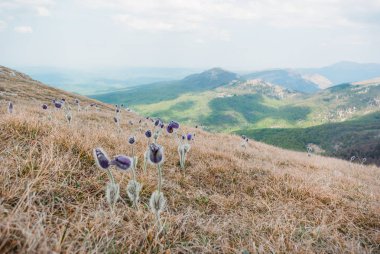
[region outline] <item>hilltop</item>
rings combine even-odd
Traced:
[[[165,161],[163,165],[163,191],[167,199],[167,208],[162,215],[164,230],[159,236],[155,236],[154,217],[147,206],[151,193],[156,189],[157,171],[151,165],[145,175],[140,162],[137,168],[137,178],[143,185],[139,210],[132,208],[124,189],[132,174],[114,171],[115,179],[121,184],[121,199],[112,212],[105,200],[104,187],[107,182],[107,174],[96,167],[92,153],[93,148],[101,146],[112,156],[122,153],[129,154],[131,148],[127,141],[129,136],[133,134],[137,137],[136,151],[141,161],[147,142],[142,131],[153,127],[150,121],[134,113],[123,110],[121,120],[122,131],[118,132],[113,120],[114,107],[82,97],[81,103],[98,103],[100,110],[73,111],[73,119],[70,125],[65,121],[63,111],[51,110],[52,119],[48,120],[48,112],[41,110],[41,103],[47,103],[51,107],[50,100],[56,98],[64,98],[70,104],[78,96],[49,87],[11,70],[2,68],[2,72],[15,73],[0,76],[1,105],[0,120],[0,253],[102,252],[135,253],[266,253],[340,253],[344,252],[367,253],[376,253],[380,251],[380,184],[380,172],[378,167],[350,163],[341,160],[285,150],[249,140],[246,148],[241,147],[242,139],[238,136],[223,134],[214,134],[187,126],[181,126],[182,131],[196,134],[185,171],[179,170],[177,148],[172,136],[165,134],[157,140],[165,149]],[[6,102],[10,100],[14,101],[14,113],[6,113]]]
[[[319,90],[319,84],[315,83],[309,78],[307,79],[295,71],[291,70],[281,69],[276,70],[268,70],[256,72],[244,75],[243,77],[248,80],[253,79],[262,79],[268,82],[270,82],[288,89],[301,92],[307,93],[311,93],[315,92]]]
[[[157,103],[157,102],[174,99],[185,93],[194,92],[202,92],[222,86],[231,82],[239,78],[237,74],[219,68],[215,68],[199,73],[190,75],[180,80],[157,82],[151,84],[147,84],[134,87],[109,93],[94,95],[90,97],[109,103],[126,103],[128,100],[128,105],[141,105]]]

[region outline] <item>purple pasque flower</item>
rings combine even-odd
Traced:
[[[147,130],[145,133],[145,135],[147,138],[151,138],[152,137],[152,133],[151,130]]]
[[[153,143],[149,145],[148,157],[149,161],[153,164],[161,164],[163,161],[164,160],[163,147],[154,143]]]
[[[136,142],[136,138],[133,136],[131,136],[130,138],[129,136],[128,143],[132,145]]]
[[[106,169],[108,169],[110,165],[110,161],[107,155],[102,148],[97,148],[93,150],[93,154],[95,159],[95,161],[98,167],[105,170]]]
[[[175,128],[171,128],[173,127],[169,124],[170,125],[167,125],[166,129],[168,133],[173,133],[174,129]]]
[[[54,104],[55,108],[59,109],[62,108],[63,103],[60,101],[55,101]]]
[[[162,122],[161,119],[158,118],[154,123],[155,126],[157,126],[161,125]]]
[[[193,139],[193,135],[190,133],[188,133],[187,136],[187,140],[190,141]]]
[[[42,109],[46,110],[48,107],[46,104],[43,104],[42,107]]]
[[[178,129],[179,127],[179,123],[178,123],[174,121],[169,121],[171,122],[167,125],[167,129],[166,127],[168,133],[173,133],[175,129]]]
[[[111,165],[113,165],[117,167],[118,169],[123,170],[127,170],[131,167],[132,163],[132,159],[129,157],[125,155],[118,155],[111,161]]]
[[[180,125],[179,124],[179,123],[175,121],[172,121],[168,124],[171,125],[172,128],[177,129],[178,129]]]

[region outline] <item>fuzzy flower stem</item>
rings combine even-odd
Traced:
[[[157,168],[158,166],[158,193],[162,192],[161,191],[162,181],[162,172],[160,164],[158,164]]]
[[[160,215],[158,211],[158,209],[155,214],[156,216],[157,225],[158,229],[158,234],[161,230],[161,222]]]
[[[111,173],[110,169],[107,169],[107,173],[112,183],[115,184],[115,180],[112,173]]]
[[[144,157],[144,166],[143,164],[144,169],[144,173],[146,173],[147,167],[147,159],[148,161],[147,156],[147,152],[145,152]]]
[[[185,151],[186,150],[182,149],[181,154],[181,168],[184,169],[185,165]]]
[[[181,144],[182,143],[180,137],[179,139],[177,131],[175,128],[173,135],[174,133],[174,136],[178,143]]]
[[[156,127],[154,130],[154,143],[157,144],[157,140],[159,136],[159,131],[156,131]],[[148,145],[149,147],[149,142]]]
[[[132,168],[133,180],[136,181],[136,171],[135,173],[136,165],[136,159],[134,155],[134,146],[133,144],[131,148],[132,152],[132,159],[133,163]]]
[[[133,165],[132,170],[133,180],[136,181],[135,165]],[[135,163],[135,161],[133,158],[133,163]]]

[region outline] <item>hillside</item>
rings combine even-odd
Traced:
[[[30,102],[28,103],[34,102],[34,106],[41,106],[41,101],[44,101],[44,103],[49,103],[53,99],[61,99],[61,97],[65,97],[72,102],[76,99],[80,100],[81,103],[91,104],[96,103],[100,106],[107,107],[102,103],[80,95],[66,92],[46,85],[38,81],[33,79],[27,75],[0,65],[0,101],[4,102],[6,100],[12,101],[27,100]]]
[[[151,165],[145,174],[140,161],[137,168],[137,179],[143,185],[139,210],[133,209],[124,190],[131,177],[130,173],[114,171],[115,178],[121,187],[121,199],[112,211],[105,200],[104,187],[107,182],[107,174],[96,167],[92,153],[93,148],[101,146],[112,156],[122,153],[130,154],[131,147],[127,142],[129,136],[133,134],[138,138],[135,150],[141,161],[148,141],[140,131],[138,121],[142,121],[142,130],[153,128],[151,122],[131,112],[122,111],[121,126],[122,131],[118,132],[113,120],[114,110],[106,105],[100,104],[99,110],[73,111],[73,118],[70,125],[65,122],[63,112],[52,110],[52,120],[47,120],[47,112],[41,109],[41,103],[49,103],[54,98],[64,98],[68,101],[76,96],[45,86],[40,83],[16,74],[0,78],[1,100],[0,115],[0,156],[2,164],[0,170],[0,253],[51,253],[55,252],[90,253],[258,253],[378,253],[380,249],[380,201],[379,168],[349,163],[341,160],[314,155],[309,157],[304,153],[287,151],[250,140],[245,149],[241,146],[241,138],[233,135],[214,134],[190,127],[181,126],[182,131],[196,133],[184,172],[179,169],[177,147],[172,136],[165,134],[157,140],[165,149],[165,160],[163,166],[163,191],[167,199],[167,207],[161,216],[165,229],[157,236],[155,232],[154,217],[148,207],[149,197],[156,187],[158,173]],[[7,114],[5,104],[9,99],[14,102],[14,113]]]

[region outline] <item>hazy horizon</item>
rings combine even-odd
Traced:
[[[45,0],[2,0],[0,4],[0,53],[2,65],[14,67],[37,67],[80,70],[90,70],[102,68],[175,68],[206,69],[218,67],[234,71],[246,71],[279,68],[297,68],[326,66],[342,61],[350,61],[364,63],[376,63],[380,57],[380,18],[380,0],[349,1],[337,0],[332,2],[323,0],[264,1],[260,0],[253,1],[235,0],[181,1],[167,0],[158,2],[151,0],[133,1],[111,0],[71,0],[67,1]]]
[[[206,71],[215,68],[220,68],[224,70],[233,72],[238,73],[245,73],[268,70],[287,69],[291,70],[292,69],[296,70],[303,69],[313,69],[326,67],[344,63],[361,64],[373,64],[380,65],[380,61],[376,62],[359,62],[347,60],[340,60],[342,61],[333,62],[328,64],[322,65],[294,66],[296,67],[282,66],[275,66],[263,68],[248,68],[244,69],[234,68],[226,68],[223,66],[214,65],[216,66],[193,67],[179,66],[130,66],[126,65],[116,66],[107,66],[85,67],[87,66],[79,67],[73,67],[46,65],[4,65],[0,63],[0,65],[22,71],[29,70],[52,72],[56,71],[60,72],[65,71],[88,73],[100,71],[107,71],[105,72],[116,70],[116,71],[133,70],[133,69],[138,70],[150,70],[161,70],[165,71],[174,70],[187,70],[193,73]]]

